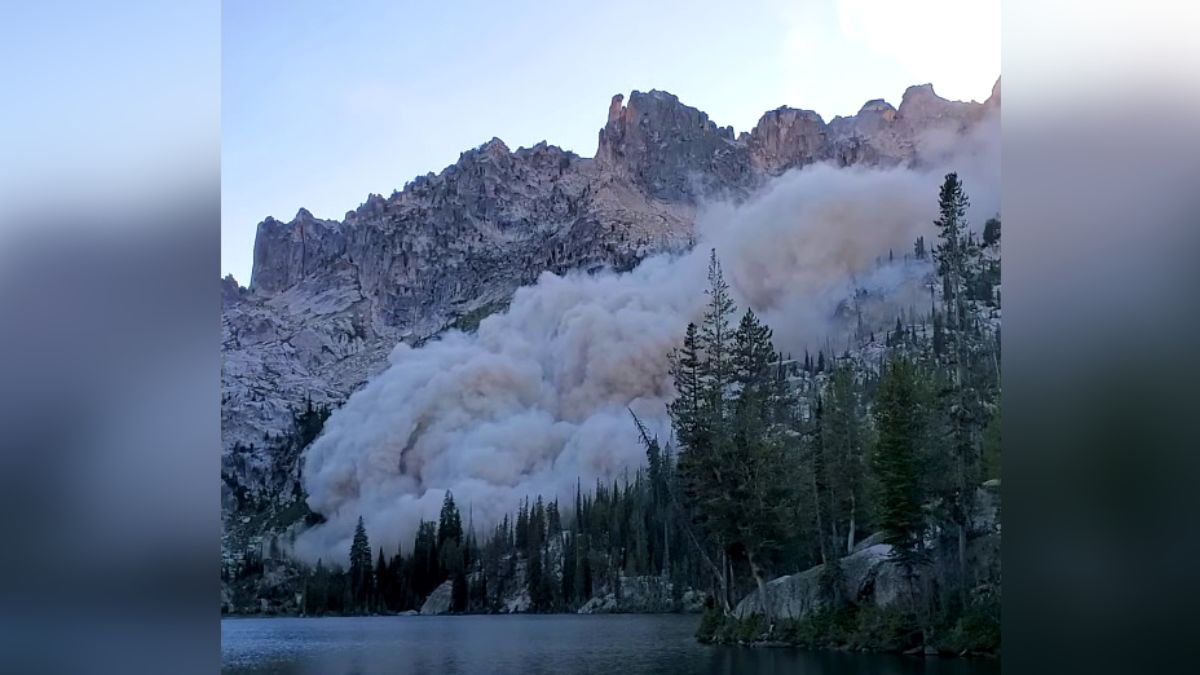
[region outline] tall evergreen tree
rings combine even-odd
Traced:
[[[913,363],[902,357],[896,357],[889,362],[882,376],[879,387],[879,397],[875,410],[878,438],[871,460],[878,492],[877,503],[879,522],[887,543],[892,546],[893,556],[903,567],[911,580],[917,566],[925,561],[923,538],[924,528],[923,499],[918,443],[922,433],[922,422],[916,375]]]
[[[371,549],[362,517],[360,516],[357,523],[350,550],[349,558],[350,562],[350,590],[353,603],[356,611],[365,611],[374,591]]]
[[[453,541],[457,544],[461,544],[463,537],[463,528],[460,514],[458,510],[451,492],[447,491],[444,498],[439,518],[437,537],[438,547],[442,546],[448,541]]]
[[[982,243],[984,247],[990,247],[994,246],[1000,242],[1001,234],[1001,221],[997,218],[991,218],[986,221],[982,236]]]
[[[831,510],[836,520],[831,529],[834,550],[845,556],[852,550],[856,539],[860,514],[859,505],[863,500],[865,461],[863,454],[863,436],[860,404],[854,375],[849,365],[839,365],[834,372],[829,385],[823,419],[824,427],[822,438],[826,456],[825,467],[829,473],[828,482],[832,495]],[[846,538],[841,540],[839,523],[845,525]]]
[[[732,343],[735,335],[729,323],[736,309],[714,248],[711,253],[708,275],[709,287],[707,291],[708,303],[701,326],[699,343],[706,355],[701,375],[710,415],[718,429],[727,415],[723,403],[727,387],[733,378]]]
[[[948,414],[956,481],[953,491],[948,496],[951,507],[951,518],[957,531],[960,604],[965,605],[967,577],[966,545],[967,531],[974,505],[975,487],[978,483],[980,468],[979,437],[985,419],[976,363],[981,355],[976,309],[969,294],[969,284],[974,274],[971,262],[977,259],[973,237],[968,233],[966,215],[969,201],[957,174],[951,173],[946,176],[939,195],[939,216],[935,223],[939,231],[939,240],[934,255],[942,282],[945,313],[944,338],[946,342],[945,358],[951,373],[950,402],[945,408]]]
[[[374,578],[376,583],[374,603],[377,609],[387,609],[387,599],[391,592],[391,579],[388,573],[388,566],[384,556],[382,547],[379,547],[378,556],[375,568]]]

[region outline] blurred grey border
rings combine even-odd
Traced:
[[[220,665],[218,596],[220,3],[117,2],[6,4],[0,10],[0,70],[6,105],[0,107],[0,516],[7,540],[0,550],[0,665],[9,672],[214,672]],[[1184,669],[1198,600],[1195,488],[1200,461],[1195,438],[1198,219],[1200,210],[1200,61],[1194,41],[1200,10],[1190,4],[1155,0],[1118,7],[1061,0],[1006,0],[1004,8],[1005,423],[1005,547],[1004,668],[1013,672],[1163,672]]]
[[[1004,421],[1004,668],[1016,673],[1170,673],[1187,665],[1182,649],[1192,641],[1200,578],[1197,573],[1196,483],[1200,461],[1196,431],[1197,256],[1200,240],[1200,57],[1195,37],[1200,26],[1200,6],[1172,2],[1112,3],[1006,0],[1003,9],[1003,213],[1005,230]]]
[[[19,673],[211,673],[220,670],[219,549],[220,3],[213,0],[162,3],[143,0],[96,3],[51,1],[0,4],[0,295],[0,530],[0,671]]]

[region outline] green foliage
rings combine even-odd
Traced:
[[[463,539],[463,528],[460,514],[455,503],[452,493],[447,491],[445,495],[439,518],[437,537],[438,547],[444,546],[447,541],[452,541],[456,544],[461,544]]]
[[[998,597],[976,599],[972,602],[959,614],[950,613],[940,618],[933,631],[935,637],[931,641],[939,651],[952,654],[998,654],[1001,647],[1001,604]]]
[[[741,619],[709,611],[702,618],[696,638],[702,642],[720,644],[749,643],[765,640],[777,641],[805,649],[835,649],[857,651],[902,652],[922,645],[922,631],[914,616],[894,607],[880,608],[847,606],[840,608],[823,608],[803,619],[785,619],[778,622],[772,632],[764,616],[757,614]]]
[[[983,246],[988,247],[994,246],[1000,242],[1001,234],[1001,222],[999,218],[991,218],[986,221],[982,236],[982,240]]]
[[[456,318],[448,327],[450,329],[463,331],[461,332],[472,333],[476,331],[482,321],[493,314],[503,311],[508,307],[508,301],[497,302],[489,303],[466,313]]]
[[[888,365],[881,379],[878,401],[875,410],[878,438],[872,460],[877,489],[877,506],[880,526],[885,536],[885,541],[893,546],[893,554],[906,565],[918,564],[924,557],[923,546],[924,516],[922,510],[924,499],[918,450],[923,425],[922,412],[918,399],[917,376],[913,363],[902,357],[895,357]]]
[[[760,639],[765,635],[768,625],[766,618],[760,614],[755,614],[740,620],[734,620],[726,622],[722,642],[748,643]]]
[[[696,637],[698,641],[704,644],[712,644],[718,642],[718,632],[726,621],[726,615],[722,612],[714,608],[707,608],[702,615],[700,623],[696,633]]]
[[[841,555],[848,554],[851,547],[850,541],[843,541],[839,533],[861,528],[864,514],[860,506],[866,503],[866,460],[864,446],[865,427],[858,384],[850,366],[842,363],[835,370],[828,386],[828,395],[824,401],[821,420],[822,428],[820,436],[823,459],[821,467],[827,474],[822,482],[827,487],[831,520],[832,550]]]
[[[1001,479],[1002,452],[1001,435],[1001,407],[997,405],[983,432],[983,453],[984,475],[985,479]]]
[[[350,550],[349,558],[350,564],[350,592],[354,611],[362,612],[370,610],[370,603],[374,596],[374,572],[372,566],[372,558],[370,545],[365,529],[363,520],[360,515],[357,523]]]
[[[683,345],[673,358],[673,372],[679,396],[670,408],[675,435],[680,444],[679,477],[689,515],[701,526],[704,543],[693,535],[694,546],[711,551],[702,553],[718,581],[726,608],[732,601],[729,591],[735,582],[725,561],[718,567],[712,560],[744,561],[754,580],[762,585],[769,559],[791,539],[793,492],[788,433],[794,401],[783,377],[782,357],[774,351],[771,330],[747,309],[734,332],[728,327],[735,308],[714,250],[709,267],[709,305],[700,327],[688,326]]]
[[[894,607],[878,608],[869,606],[855,609],[852,614],[853,618],[851,628],[843,637],[844,643],[849,649],[891,652],[900,652],[921,645],[922,632],[915,616]]]

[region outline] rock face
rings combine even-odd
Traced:
[[[580,614],[698,612],[703,609],[704,595],[693,589],[683,589],[676,599],[673,586],[670,580],[660,576],[640,576],[636,577],[622,576],[619,582],[619,590],[613,589],[592,598],[576,611]]]
[[[909,592],[909,581],[904,571],[890,560],[892,547],[879,541],[880,535],[873,535],[858,545],[851,554],[841,559],[841,598],[855,605],[881,607],[892,606],[907,600]],[[765,595],[755,590],[737,605],[734,614],[740,618],[769,613],[779,618],[800,619],[808,617],[820,610],[834,606],[836,599],[831,589],[822,582],[825,566],[819,565],[798,574],[783,576],[766,583]],[[1000,581],[1000,553],[999,484],[978,489],[977,506],[968,539],[968,570],[972,577],[968,582],[968,588],[978,589],[996,586]],[[928,593],[938,579],[954,573],[955,549],[948,532],[931,542],[932,564],[918,573],[914,583],[918,593]]]
[[[734,140],[732,127],[719,127],[703,112],[680,103],[674,95],[659,91],[644,93],[634,91],[627,106],[621,107],[622,95],[614,97],[606,126],[600,132],[596,159],[601,168],[617,177],[627,180],[651,198],[670,202],[689,201],[727,191],[742,195],[758,182],[750,158],[750,147]]]
[[[828,127],[816,112],[783,107],[765,114],[751,132],[742,135],[742,140],[751,148],[751,156],[758,171],[770,175],[779,175],[787,170],[829,158],[829,140]]]
[[[631,267],[647,255],[689,246],[697,203],[710,198],[741,199],[772,176],[816,162],[880,165],[920,162],[923,139],[931,132],[961,134],[999,105],[999,84],[984,104],[945,101],[927,85],[908,89],[898,109],[882,101],[869,101],[857,115],[825,122],[813,112],[781,107],[765,114],[752,131],[735,138],[732,127],[720,127],[704,113],[659,90],[614,97],[594,158],[585,158],[544,143],[513,151],[497,138],[464,153],[441,173],[422,175],[389,196],[372,195],[340,221],[320,219],[302,208],[288,223],[270,217],[259,224],[254,249],[254,268],[248,289],[227,276],[222,282],[222,412],[226,513],[233,507],[232,491],[257,495],[287,493],[286,483],[296,475],[295,457],[276,457],[272,440],[288,428],[292,412],[308,400],[337,406],[384,365],[397,342],[419,343],[451,327],[471,328],[481,315],[505,305],[516,288],[534,282],[540,273]]]
[[[755,614],[766,614],[769,607],[771,615],[783,618],[804,618],[833,604],[833,595],[821,584],[825,566],[819,565],[797,574],[780,577],[767,583],[765,597],[756,590],[740,602],[734,610],[739,619]],[[883,606],[892,603],[895,589],[888,583],[876,584],[880,571],[885,565],[892,548],[886,544],[878,544],[857,551],[841,560],[843,575],[841,595],[857,603],[868,603]]]
[[[452,584],[449,580],[439,585],[429,596],[425,601],[422,606],[419,613],[422,615],[435,615],[446,614],[450,612],[452,596]]]

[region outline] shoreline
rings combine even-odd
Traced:
[[[998,660],[1002,657],[1000,651],[976,650],[966,650],[959,652],[920,645],[904,650],[845,645],[815,646],[800,644],[781,639],[703,639],[698,632],[695,638],[696,643],[703,646],[734,648],[796,650],[813,653],[834,652],[889,655],[901,657],[984,660]],[[649,616],[694,616],[703,621],[703,612],[612,612],[581,614],[574,612],[463,613],[428,614],[412,613],[301,615],[297,614],[221,614],[221,620],[272,619],[390,618],[494,617],[524,617],[531,616],[554,617]]]

